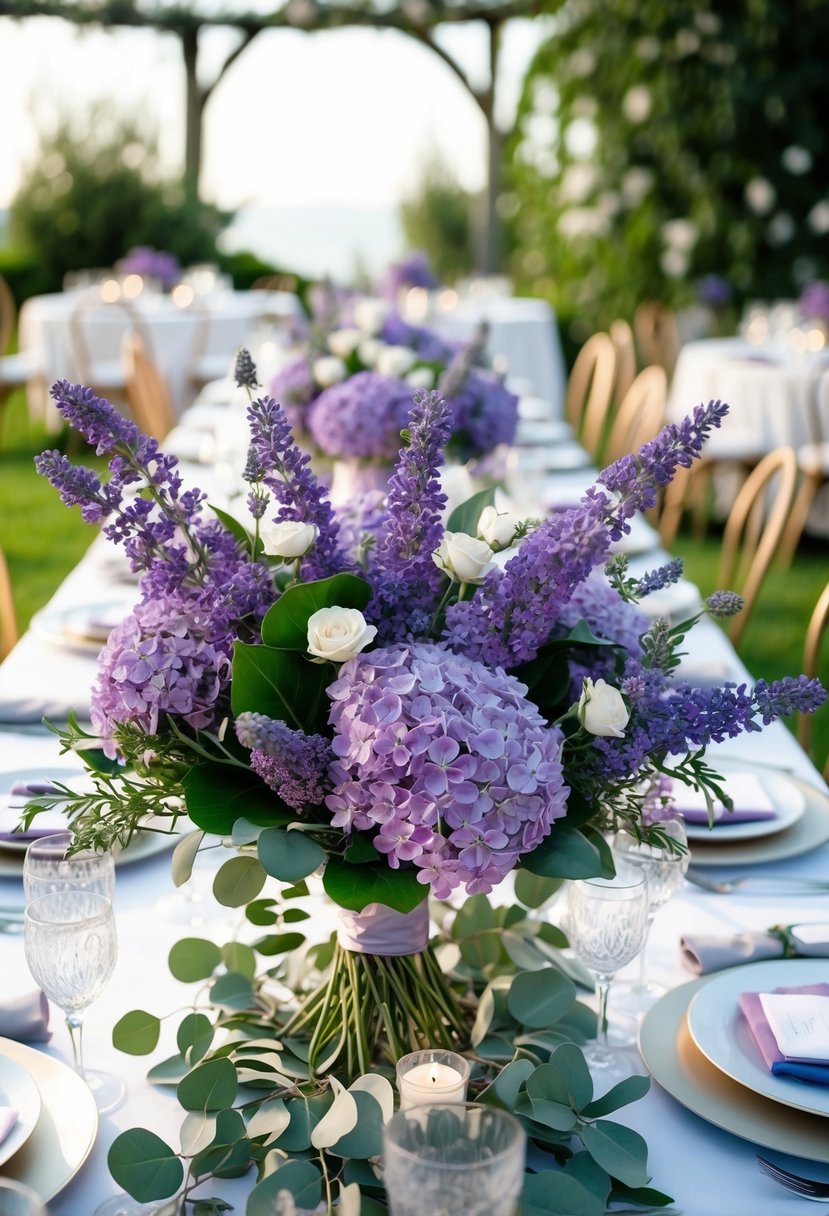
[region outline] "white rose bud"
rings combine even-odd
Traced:
[[[342,359],[334,355],[319,357],[313,364],[313,376],[316,382],[323,388],[329,387],[343,380],[348,374],[346,366]]]
[[[482,538],[496,551],[510,547],[515,539],[515,533],[523,521],[517,516],[510,513],[498,513],[494,506],[486,506],[481,513],[478,524],[478,535]]]
[[[416,360],[416,356],[414,352],[404,346],[383,346],[379,352],[376,364],[376,369],[380,374],[392,377],[399,378],[403,376],[409,371]]]
[[[383,327],[390,310],[388,304],[383,300],[372,298],[364,298],[357,303],[354,309],[354,320],[358,328],[364,333],[370,336],[376,336]]]
[[[619,690],[602,679],[593,682],[590,678],[585,678],[582,692],[578,705],[578,718],[584,728],[594,735],[622,738],[630,716],[628,709]]]
[[[330,661],[344,662],[362,651],[376,636],[377,628],[367,624],[362,613],[356,609],[333,606],[318,610],[309,617],[307,625],[308,650],[316,662]]]
[[[328,346],[332,354],[342,359],[346,359],[350,357],[360,344],[362,337],[360,330],[353,328],[344,328],[335,331],[328,336]]]
[[[292,520],[277,522],[269,522],[263,521],[260,525],[260,534],[265,554],[291,559],[301,557],[308,552],[316,540],[317,530],[315,525]]]
[[[435,372],[430,368],[426,366],[412,369],[405,377],[408,384],[415,389],[424,389],[429,390],[433,388],[435,383]]]
[[[376,338],[364,338],[360,343],[357,349],[358,356],[360,360],[365,367],[373,368],[375,365],[381,352],[384,348],[383,344]]]
[[[495,566],[492,560],[494,554],[490,546],[484,541],[465,533],[445,531],[440,547],[432,554],[434,562],[456,581],[464,583],[482,583],[487,575]]]

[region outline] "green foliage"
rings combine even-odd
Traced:
[[[216,239],[230,217],[186,194],[181,183],[164,176],[160,167],[154,137],[133,120],[121,119],[99,108],[93,111],[82,125],[65,121],[41,136],[41,145],[10,208],[10,234],[14,244],[36,254],[39,265],[51,288],[59,289],[66,271],[111,266],[133,246],[147,245],[173,252],[183,264],[216,260]]]
[[[451,166],[436,152],[423,166],[420,180],[413,193],[401,206],[401,216],[407,243],[414,248],[422,249],[428,254],[431,265],[439,278],[450,282],[470,273],[473,267],[472,196],[466,192],[457,180]]]
[[[512,269],[522,289],[550,297],[561,315],[579,317],[588,332],[620,315],[629,318],[642,298],[659,298],[680,307],[695,298],[695,281],[709,272],[726,278],[737,298],[792,296],[808,281],[829,272],[825,220],[815,206],[829,187],[829,146],[824,136],[825,72],[821,49],[829,35],[829,7],[817,0],[738,0],[727,6],[708,0],[620,0],[612,5],[588,0],[563,6],[550,40],[538,51],[526,79],[510,153],[512,227],[518,249]]]

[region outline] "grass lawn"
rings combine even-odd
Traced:
[[[96,530],[82,522],[78,509],[64,509],[55,491],[34,471],[33,456],[44,447],[55,446],[59,437],[46,435],[42,427],[28,423],[23,394],[11,397],[4,421],[0,451],[0,542],[8,558],[21,632],[34,612],[44,604],[93,539]],[[760,594],[757,608],[741,643],[741,653],[747,668],[756,676],[771,680],[800,671],[803,640],[808,619],[829,574],[829,543],[804,542],[791,569],[784,573],[772,570]],[[717,588],[719,541],[715,534],[702,541],[680,534],[674,551],[685,560],[687,575],[706,595]],[[829,750],[829,705],[815,715],[812,754],[820,768]],[[821,675],[829,683],[829,644],[827,640]]]

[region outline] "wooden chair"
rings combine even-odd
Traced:
[[[600,446],[612,398],[616,367],[616,356],[614,347],[609,335],[603,332],[596,332],[581,348],[573,366],[568,382],[565,403],[565,417],[588,452],[595,456]]]
[[[793,448],[781,447],[764,457],[744,483],[733,505],[724,529],[718,583],[719,587],[736,591],[744,597],[744,610],[732,618],[729,633],[734,644],[738,646],[753,609],[759,591],[780,544],[792,506],[797,482],[797,459]]]
[[[821,646],[829,615],[829,582],[822,592],[813,611],[807,630],[803,653],[802,672],[811,679],[817,675]],[[797,737],[804,749],[808,751],[812,735],[812,714],[805,713],[799,715],[797,726]],[[828,755],[823,768],[823,778],[829,778],[829,757]]]
[[[637,371],[636,352],[633,331],[629,323],[621,318],[612,322],[609,333],[614,346],[616,357],[616,373],[614,391],[614,395],[617,402],[621,402],[624,398],[636,377]]]
[[[820,489],[829,482],[829,366],[823,361],[811,375],[807,389],[807,401],[810,442],[797,448],[797,459],[801,477],[801,483],[782,539],[780,551],[780,565],[785,568],[789,566],[795,553],[814,501]]]
[[[2,550],[0,548],[0,661],[4,658],[16,643],[18,636],[15,607],[12,592],[12,586],[7,564]]]
[[[80,297],[71,314],[69,324],[75,370],[78,380],[99,395],[118,405],[127,404],[125,375],[121,353],[121,344],[125,334],[133,331],[139,334],[148,350],[149,344],[140,319],[133,305],[128,301],[121,299],[111,302],[104,301],[97,293]],[[96,337],[94,355],[89,341],[93,329]]]
[[[6,354],[16,327],[17,314],[14,298],[6,280],[0,275],[0,434],[7,400],[15,390],[26,387],[29,382],[37,378],[37,370],[29,357],[23,353]]]
[[[142,431],[161,442],[175,424],[175,415],[167,384],[148,354],[140,337],[133,331],[124,336],[122,349],[127,397],[133,417]]]
[[[621,403],[613,421],[602,458],[603,464],[610,464],[625,455],[638,449],[644,443],[655,437],[663,424],[667,398],[667,375],[661,366],[652,366],[644,369],[634,380]]]
[[[660,301],[650,300],[641,302],[634,313],[634,328],[636,343],[642,363],[647,365],[655,364],[663,367],[668,377],[672,376],[678,356],[680,347],[679,329],[676,316],[673,310]]]

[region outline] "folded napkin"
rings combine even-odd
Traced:
[[[761,993],[750,992],[739,995],[739,1004],[753,1038],[771,1074],[790,1077],[815,1084],[829,1085],[829,1065],[803,1062],[786,1058],[780,1050],[762,1004]],[[796,987],[781,987],[773,990],[775,994],[807,994],[829,998],[829,984],[815,984]]]
[[[49,1019],[49,1005],[46,997],[39,989],[8,1000],[3,1000],[0,1004],[0,1036],[22,1042],[42,1042],[48,1040],[51,1034],[48,1027]]]
[[[60,793],[57,787],[47,782],[14,783],[7,795],[0,795],[0,842],[5,841],[25,842],[66,830],[69,825],[66,814],[58,808],[51,808],[41,811],[28,829],[24,831],[15,831],[28,800],[41,796]]]
[[[19,1112],[9,1107],[0,1106],[0,1143],[1,1145],[17,1122]]]
[[[746,932],[727,936],[696,934],[683,934],[680,939],[681,959],[686,968],[699,976],[739,965],[787,956],[808,957],[829,957],[829,922],[788,926],[784,931]]]
[[[776,817],[777,812],[764,785],[753,772],[736,772],[727,776],[723,782],[723,788],[734,804],[730,812],[721,801],[714,804],[714,827],[727,827],[732,824],[772,819]],[[673,796],[677,812],[689,823],[708,825],[708,814],[703,793],[680,782],[673,782]]]

